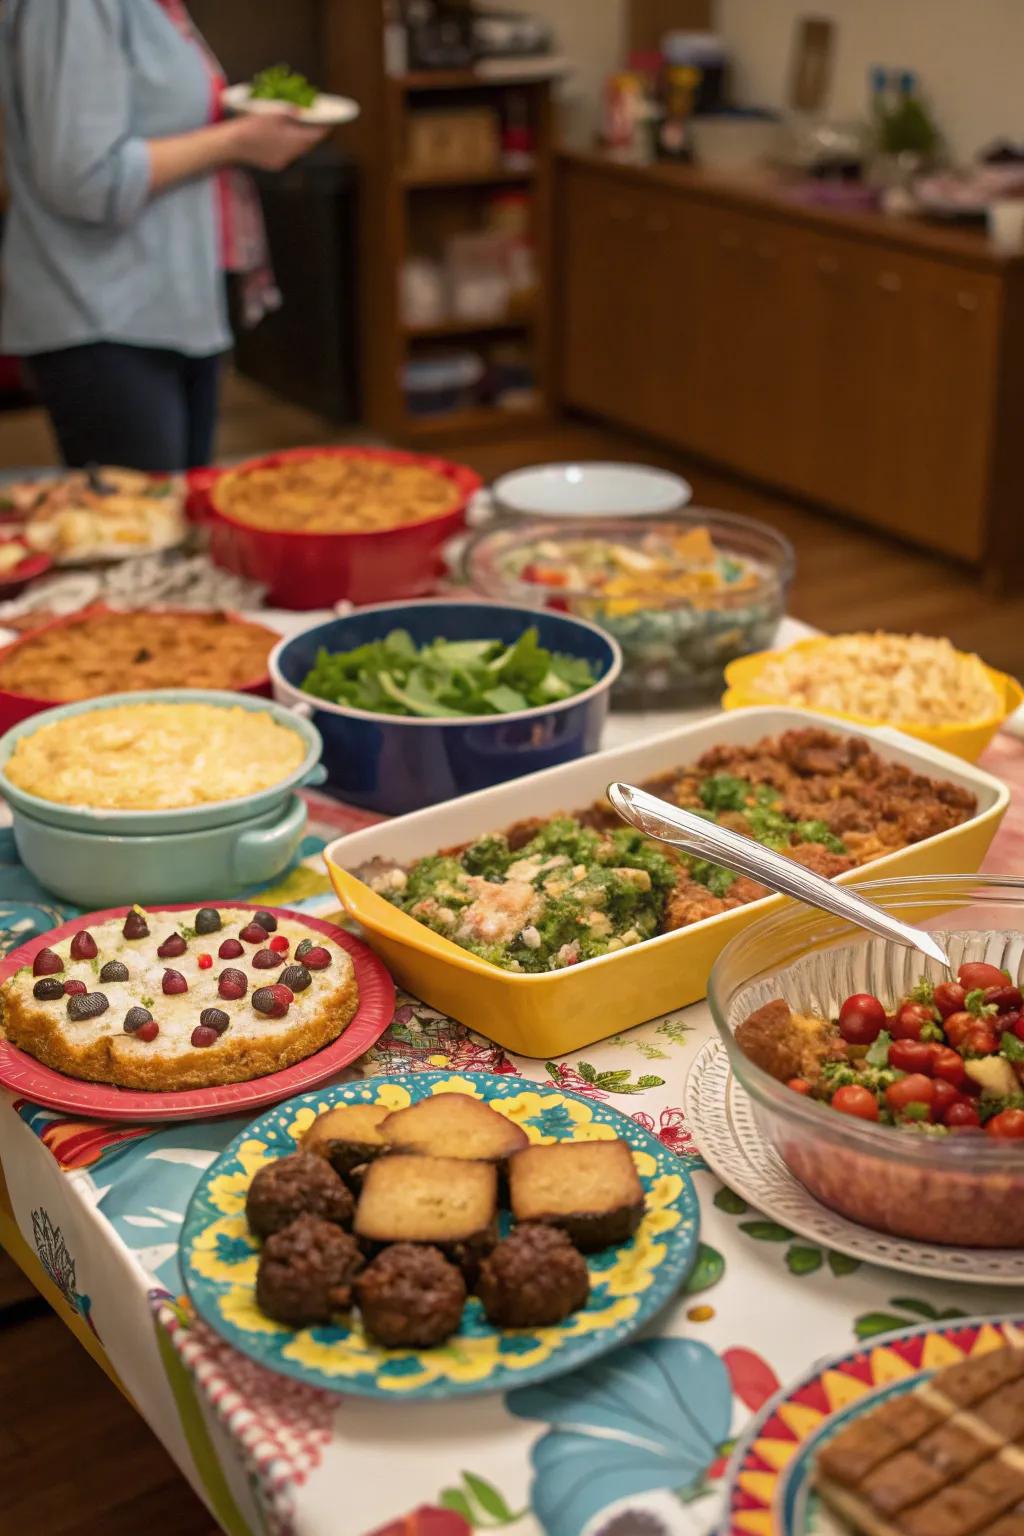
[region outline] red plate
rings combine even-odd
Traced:
[[[17,544],[24,552],[24,557],[18,564],[0,575],[0,600],[7,600],[18,594],[32,581],[48,572],[52,568],[53,562],[51,557],[45,553],[33,551],[22,537],[15,538],[0,538],[0,545]]]
[[[222,904],[240,910],[271,910],[325,935],[346,950],[352,960],[359,991],[359,1007],[338,1040],[287,1069],[245,1082],[191,1090],[147,1092],[72,1078],[45,1065],[8,1042],[0,1039],[0,1084],[39,1105],[86,1118],[142,1123],[159,1121],[194,1120],[230,1115],[272,1104],[319,1085],[359,1058],[379,1040],[393,1018],[395,1003],[394,983],[384,965],[365,944],[329,923],[300,912],[232,901]],[[19,947],[0,960],[0,983],[33,958],[37,952],[85,927],[128,914],[129,906],[83,915]],[[149,907],[147,912],[176,912],[195,909],[195,902]]]

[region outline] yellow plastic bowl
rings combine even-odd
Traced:
[[[985,665],[985,673],[1003,701],[998,709],[973,721],[928,725],[897,720],[881,720],[815,706],[813,712],[863,727],[888,726],[972,762],[978,759],[1002,724],[1024,701],[1024,690],[1014,678]],[[796,707],[790,700],[773,695],[759,687],[766,665],[791,652],[814,652],[828,645],[830,637],[817,637],[797,642],[786,648],[755,653],[734,661],[725,668],[726,689],[721,706],[727,710],[769,705]]]

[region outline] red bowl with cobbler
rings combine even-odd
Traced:
[[[185,688],[206,687],[272,697],[267,661],[280,635],[234,613],[171,609],[123,612],[98,604],[40,626],[0,649],[0,734],[41,710],[110,693],[172,687]]]
[[[794,906],[751,927],[725,947],[710,977],[709,1003],[737,1079],[751,1097],[758,1128],[796,1178],[826,1206],[865,1226],[905,1239],[963,1247],[1024,1249],[1024,882],[1010,877],[939,875],[872,882],[858,888],[875,903],[934,934],[950,956],[951,970],[889,941],[868,937],[847,922]]]
[[[442,548],[463,526],[466,508],[483,481],[471,469],[445,460],[396,450],[330,447],[289,450],[249,461],[217,475],[207,485],[193,484],[193,503],[205,501],[211,556],[223,568],[266,585],[271,604],[293,610],[327,609],[342,599],[360,605],[430,594],[444,571]]]

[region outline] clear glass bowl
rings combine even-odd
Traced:
[[[934,1137],[855,1119],[793,1092],[745,1057],[734,1037],[735,1028],[758,1007],[781,996],[795,1010],[834,1018],[844,998],[855,992],[870,992],[887,1003],[906,993],[923,974],[935,981],[945,978],[939,965],[894,943],[871,937],[847,922],[805,907],[789,906],[783,912],[747,928],[724,948],[711,974],[708,997],[714,1021],[727,1048],[734,1073],[751,1098],[758,1128],[791,1172],[823,1204],[868,1227],[909,1239],[968,1247],[1024,1248],[1024,1142],[969,1135]],[[901,878],[860,884],[857,889],[879,905],[939,936],[955,969],[963,960],[986,960],[1020,977],[1024,971],[1024,881],[1009,877],[956,875]]]
[[[489,525],[469,541],[463,554],[463,577],[480,594],[538,608],[550,607],[588,619],[615,637],[623,652],[623,670],[612,695],[615,708],[648,709],[682,707],[722,695],[725,668],[730,662],[771,645],[784,610],[796,560],[790,543],[768,526],[740,516],[690,508],[683,512],[655,519],[597,518],[516,520]],[[759,576],[756,585],[740,591],[712,593],[699,603],[687,598],[669,598],[663,593],[608,599],[590,590],[549,587],[522,579],[515,571],[530,547],[541,541],[563,548],[587,540],[606,540],[636,548],[650,535],[680,534],[706,527],[719,554],[749,563]]]

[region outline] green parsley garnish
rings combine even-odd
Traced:
[[[893,1042],[891,1033],[883,1029],[868,1049],[863,1060],[871,1067],[883,1068],[888,1065],[888,1055],[889,1049]]]
[[[292,71],[286,64],[281,63],[262,70],[253,78],[250,89],[250,98],[264,100],[279,100],[301,108],[310,108],[315,102],[319,91],[302,74]]]
[[[1024,1042],[1013,1033],[1008,1031],[1004,1031],[1001,1038],[1001,1052],[1010,1062],[1024,1062]]]
[[[922,976],[911,990],[908,996],[910,1000],[930,1006],[934,1005],[934,984],[926,978]]]
[[[967,993],[965,999],[965,1010],[978,1018],[990,1017],[998,1011],[996,1005],[985,1002],[984,989],[978,988]]]
[[[322,649],[302,685],[306,692],[335,703],[379,713],[437,719],[506,714],[560,702],[586,690],[598,680],[588,661],[542,648],[536,627],[529,627],[512,646],[496,640],[451,641],[440,638],[418,648],[406,630],[394,630],[383,639],[334,655]]]

